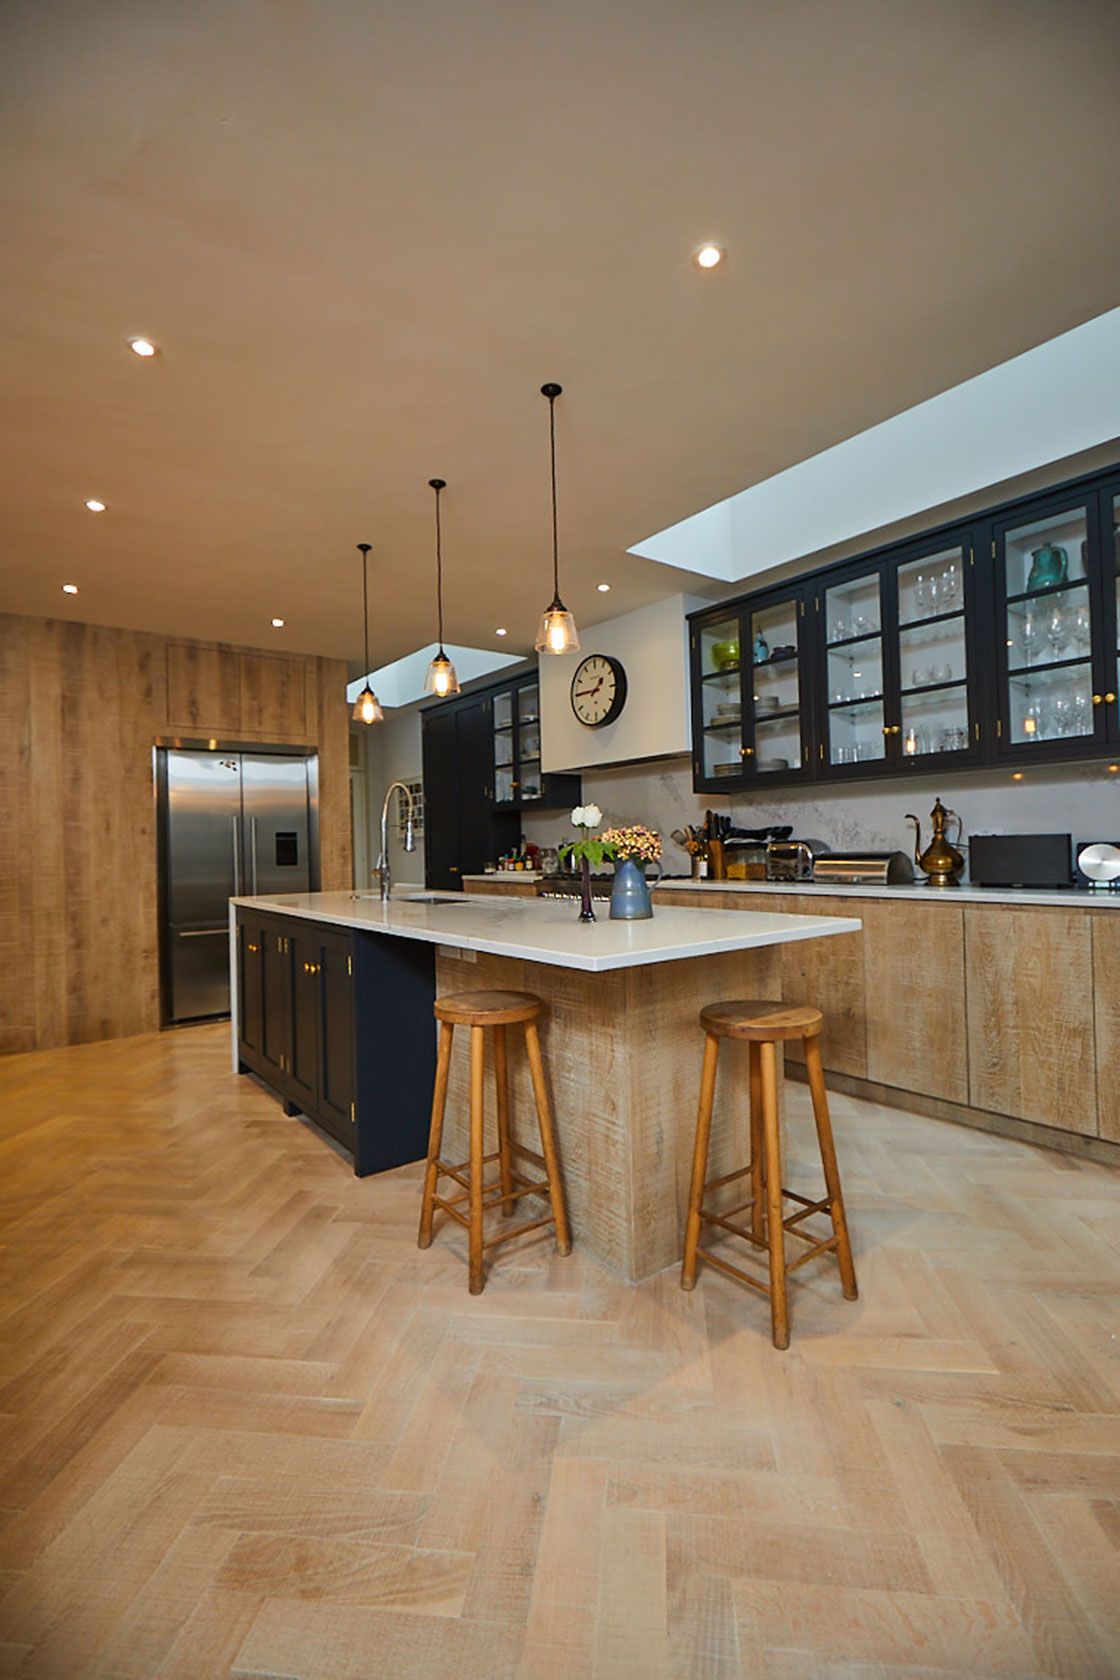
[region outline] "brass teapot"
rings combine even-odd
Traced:
[[[944,808],[938,796],[931,814],[933,833],[930,844],[923,853],[921,849],[921,832],[919,819],[908,812],[905,819],[915,823],[915,860],[918,866],[927,876],[926,884],[936,887],[954,887],[959,885],[959,878],[964,868],[965,860],[962,853],[946,837],[947,822],[955,817],[958,824],[956,840],[960,841],[963,826],[959,815]]]

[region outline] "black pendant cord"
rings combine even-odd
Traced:
[[[362,553],[363,559],[363,607],[364,629],[364,677],[368,688],[369,668],[368,637],[368,555],[372,545],[360,542],[357,546]]]
[[[429,482],[435,493],[437,553],[437,603],[439,654],[444,658],[443,633],[442,586],[441,526],[440,509],[440,493],[446,486],[446,481],[434,479]]]
[[[542,386],[541,391],[548,398],[550,407],[550,451],[553,539],[554,575],[554,592],[553,607],[561,607],[558,580],[558,532],[557,509],[555,433],[554,417],[555,413],[555,397],[562,393],[562,387],[554,382],[549,382]]]

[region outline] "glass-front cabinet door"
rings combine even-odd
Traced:
[[[892,731],[887,740],[898,748],[892,756],[926,762],[941,756],[972,752],[979,735],[969,680],[969,638],[966,632],[966,581],[973,552],[968,538],[900,562],[895,572],[898,625],[899,708],[889,721]]]
[[[515,709],[516,691],[511,689],[494,694],[493,702],[493,736],[494,770],[493,796],[495,804],[511,804],[516,800],[517,780],[516,766]]]
[[[1116,671],[1115,649],[1104,636],[1091,558],[1097,534],[1094,497],[1061,505],[1042,506],[1034,517],[997,524],[992,547],[995,572],[1001,693],[997,717],[997,750],[1000,755],[1054,757],[1056,743],[1087,746],[1107,738],[1115,696],[1108,686]]]
[[[825,663],[825,714],[827,721],[820,746],[820,774],[831,775],[850,769],[855,774],[886,757],[888,736],[885,710],[886,688],[884,652],[884,578],[882,568],[826,586],[821,597],[826,646]]]
[[[769,777],[802,771],[809,767],[808,710],[804,703],[810,687],[802,681],[806,612],[805,594],[800,590],[792,596],[759,600],[753,607],[745,626],[750,664],[744,671],[747,706],[744,716],[743,765],[747,779],[761,781]]]
[[[741,662],[740,614],[732,612],[726,616],[697,621],[693,630],[694,685],[694,774],[697,785],[715,788],[743,775],[743,668]]]
[[[520,801],[533,802],[542,799],[541,750],[539,684],[535,682],[520,687],[516,696],[517,718],[517,765]]]

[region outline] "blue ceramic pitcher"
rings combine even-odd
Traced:
[[[610,901],[609,919],[637,920],[650,918],[653,914],[649,883],[645,875],[643,865],[636,859],[628,858],[617,861]],[[660,879],[661,865],[659,860],[657,866],[658,873],[655,879]]]

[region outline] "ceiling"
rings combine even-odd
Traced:
[[[434,476],[441,476],[447,640],[527,651],[552,586],[546,379],[565,386],[556,406],[562,595],[585,625],[703,581],[624,552],[649,534],[1120,303],[1120,221],[1113,212],[1120,143],[1120,8],[1110,0],[946,0],[915,6],[892,0],[470,0],[56,0],[6,0],[0,21],[3,187],[0,609],[334,655],[362,667],[360,540],[371,552],[371,664],[382,664],[434,639]],[[690,256],[708,238],[727,248],[725,267],[702,274]],[[138,333],[161,347],[147,363],[127,349]]]

